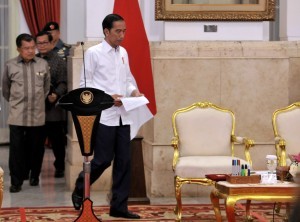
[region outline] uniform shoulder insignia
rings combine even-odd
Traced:
[[[69,48],[73,47],[72,46],[72,45],[64,43],[63,42],[64,47]]]

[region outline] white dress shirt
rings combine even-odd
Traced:
[[[133,90],[137,89],[135,80],[130,70],[128,58],[128,54],[124,48],[120,46],[115,49],[110,46],[104,39],[103,42],[97,45],[91,47],[86,51],[85,56],[85,78],[84,75],[84,65],[82,70],[80,82],[80,87],[90,87],[99,89],[110,95],[117,94],[122,95],[126,97],[130,96]],[[113,106],[112,107],[103,111],[101,115],[100,122],[101,123],[108,126],[118,126],[121,117],[123,125],[132,124],[132,118],[130,118],[129,112],[125,112],[123,106],[119,107]]]

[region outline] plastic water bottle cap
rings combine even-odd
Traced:
[[[273,160],[277,159],[277,156],[275,155],[268,155],[267,154],[266,159],[270,159]]]

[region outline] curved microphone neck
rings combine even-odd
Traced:
[[[84,77],[85,89],[86,87],[86,80],[85,65],[85,58],[84,53],[84,49],[83,45],[84,47],[84,42],[82,42],[80,43],[82,47],[83,59],[83,67]]]

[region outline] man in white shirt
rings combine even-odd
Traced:
[[[85,55],[85,70],[82,71],[80,87],[91,87],[99,89],[112,96],[114,100],[114,106],[102,112],[99,126],[97,131],[96,142],[94,149],[94,157],[91,163],[90,184],[94,183],[111,164],[114,159],[113,172],[112,196],[110,205],[110,216],[134,219],[139,219],[140,216],[128,210],[128,199],[130,187],[130,173],[131,169],[130,160],[130,141],[131,137],[130,130],[130,125],[134,123],[130,114],[124,111],[120,97],[135,97],[142,96],[137,87],[133,76],[130,70],[127,52],[124,48],[120,46],[125,36],[126,26],[124,19],[120,16],[116,14],[110,14],[103,20],[102,25],[105,38],[103,42],[88,49]],[[75,209],[79,210],[81,206],[83,198],[84,182],[84,173],[81,172],[76,181],[75,189],[72,195],[73,204]]]

